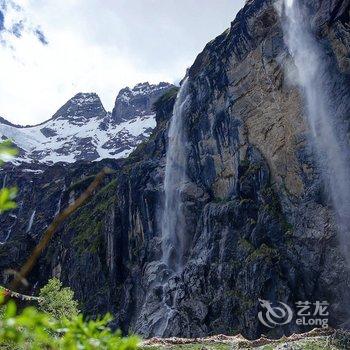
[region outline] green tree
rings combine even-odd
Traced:
[[[108,327],[111,317],[107,314],[103,319],[84,321],[82,315],[76,316],[70,320],[66,319],[58,320],[53,319],[49,314],[41,312],[32,307],[27,307],[23,311],[18,313],[15,303],[10,300],[5,306],[3,317],[0,320],[0,349],[23,350],[29,349],[34,350],[50,349],[55,350],[98,350],[136,350],[139,342],[138,337],[134,336],[126,337],[122,337],[120,331],[114,332]]]
[[[40,310],[49,314],[54,318],[58,320],[65,318],[70,319],[74,318],[79,314],[78,303],[74,298],[74,292],[68,287],[63,287],[61,282],[58,278],[53,278],[48,281],[48,283],[40,290],[39,295],[40,299],[39,304],[39,308]]]

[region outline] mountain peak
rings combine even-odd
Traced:
[[[158,84],[151,84],[148,82],[142,82],[144,83],[139,83],[132,88],[126,87],[120,90],[116,99],[112,114],[112,119],[117,123],[118,123],[132,119],[138,116],[144,116],[142,115],[152,114],[152,107],[155,101],[168,90],[174,86],[171,83],[161,82]]]
[[[83,93],[78,93],[64,104],[54,115],[51,119],[68,119],[74,122],[80,123],[92,118],[96,117],[100,119],[105,117],[107,113],[103,106],[101,101],[99,97],[96,93]]]
[[[86,93],[80,92],[70,99],[70,101],[78,103],[82,103],[97,102],[101,103],[99,96],[96,93],[92,92]]]
[[[148,82],[143,82],[145,83],[140,83],[134,86],[134,87],[132,90],[132,92],[142,94],[150,94],[165,90],[174,85],[165,82],[161,82],[157,84],[151,84]]]
[[[0,117],[0,138],[11,138],[21,151],[18,162],[30,162],[37,161],[42,163],[69,162],[74,162],[78,160],[96,160],[106,158],[117,158],[126,157],[141,142],[149,136],[156,124],[155,115],[152,109],[153,103],[173,85],[166,83],[154,85],[147,82],[138,84],[131,89],[127,87],[120,91],[116,100],[116,106],[114,110],[116,117],[112,118],[110,113],[105,110],[99,97],[96,93],[78,93],[70,99],[54,114],[52,118],[38,125],[22,127],[13,124]]]

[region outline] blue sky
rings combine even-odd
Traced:
[[[34,124],[48,119],[61,105],[78,92],[98,92],[107,110],[111,110],[117,93],[122,87],[131,86],[143,81],[156,82],[162,81],[177,82],[184,76],[186,68],[192,64],[197,54],[202,50],[206,43],[225,30],[243,5],[245,0],[72,0],[0,0],[0,91],[0,116],[16,123],[25,124]]]

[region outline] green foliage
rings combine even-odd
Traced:
[[[0,143],[0,164],[1,166],[4,162],[9,160],[18,154],[18,150],[12,146],[12,142],[10,140],[6,140]]]
[[[263,259],[276,260],[280,259],[279,258],[279,255],[277,250],[268,246],[264,243],[260,246],[260,247],[253,252],[248,258],[247,262],[252,262]]]
[[[107,211],[115,204],[115,193],[117,186],[116,180],[113,180],[98,192],[92,200],[85,206],[79,209],[72,217],[67,224],[67,230],[75,232],[72,242],[76,249],[78,254],[83,254],[84,252],[97,253],[103,245],[103,237],[102,233],[107,215]]]
[[[0,214],[4,213],[6,211],[16,208],[16,203],[14,200],[17,194],[17,188],[14,187],[10,188],[5,188],[7,187],[0,189]]]
[[[134,336],[123,338],[120,332],[112,332],[108,325],[111,320],[110,315],[106,315],[103,319],[96,320],[84,321],[81,315],[68,319],[56,320],[46,313],[44,313],[32,307],[25,308],[22,312],[18,313],[14,302],[10,301],[5,307],[4,315],[0,320],[0,349],[28,349],[37,350],[41,349],[66,350],[74,350],[83,349],[90,350],[94,349],[133,350],[137,350],[138,338]]]
[[[17,192],[17,188],[13,187],[14,188],[4,188],[0,190],[0,214],[4,213],[6,211],[16,208],[16,204],[14,201],[15,196],[16,198]],[[16,155],[17,155],[18,151],[13,147],[11,141],[7,140],[0,143],[0,165],[2,165],[5,161],[10,159]]]
[[[74,300],[74,292],[68,287],[63,287],[59,279],[55,278],[51,278],[48,282],[40,291],[39,296],[41,298],[39,302],[39,309],[44,312],[48,313],[50,315],[54,318],[59,320],[64,318],[71,319],[75,317],[79,314],[78,306],[78,302]]]

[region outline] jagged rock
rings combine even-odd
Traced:
[[[147,82],[138,84],[131,90],[128,86],[120,91],[116,99],[112,114],[113,120],[117,123],[124,122],[134,118],[146,115],[152,113],[152,107],[155,102],[168,90],[173,86],[170,84],[162,82],[156,85]]]

